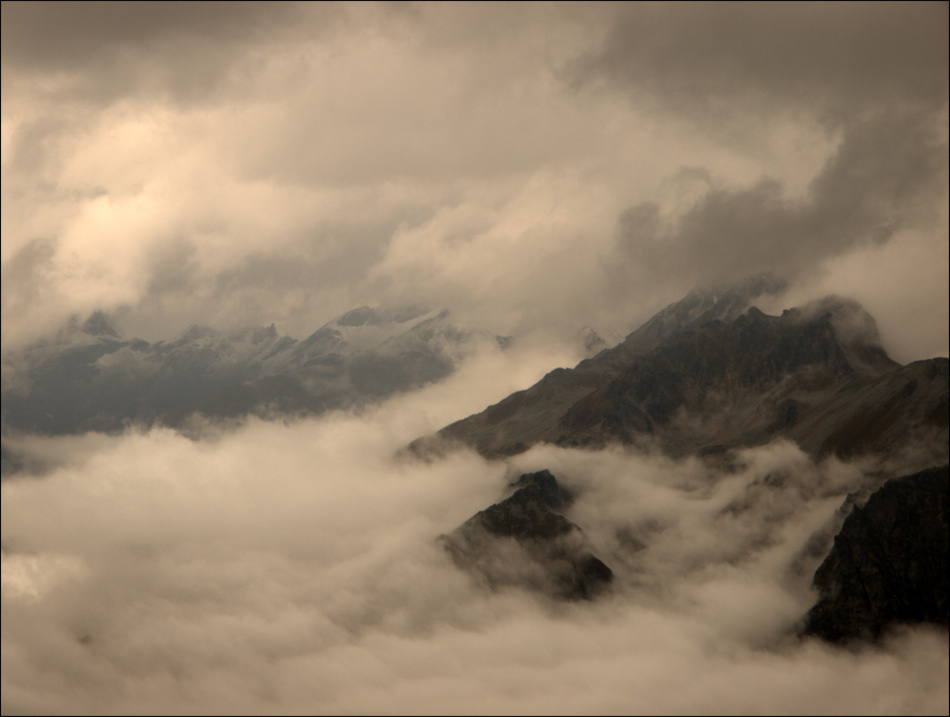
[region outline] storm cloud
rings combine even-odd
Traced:
[[[826,121],[835,122],[861,116],[863,112],[908,103],[939,110],[947,98],[947,10],[943,4],[929,2],[865,4],[859,11],[847,3],[755,3],[750,6],[740,2],[631,3],[619,11],[602,45],[581,56],[573,67],[576,82],[589,82],[601,78],[624,86],[638,96],[681,111],[739,114],[753,104],[758,111],[819,110]]]
[[[747,189],[730,190],[716,185],[712,177],[704,177],[708,188],[690,209],[674,217],[662,216],[659,203],[640,203],[620,215],[619,254],[646,272],[684,276],[695,284],[729,284],[753,274],[776,270],[793,280],[804,272],[815,272],[825,260],[853,250],[884,245],[899,229],[934,229],[942,218],[933,211],[947,191],[948,147],[928,124],[911,117],[886,115],[849,129],[838,149],[802,197],[787,197],[780,181],[766,177]]]

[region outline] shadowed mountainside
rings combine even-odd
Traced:
[[[833,454],[843,458],[870,453],[893,453],[912,447],[927,465],[943,460],[948,444],[948,359],[937,358],[901,366],[889,358],[881,347],[874,320],[856,302],[833,296],[771,317],[753,306],[741,312],[739,294],[705,295],[694,293],[664,310],[619,345],[579,364],[573,369],[555,369],[534,385],[410,445],[417,454],[450,449],[455,444],[469,445],[490,459],[517,454],[542,441],[568,447],[601,447],[612,442],[660,450],[672,456],[721,452],[731,448],[760,445],[777,438],[790,438],[815,458]],[[697,317],[692,316],[697,305],[708,307]]]
[[[558,512],[570,506],[573,497],[560,486],[549,471],[543,470],[535,473],[523,474],[507,487],[515,491],[503,500],[476,514],[449,534],[441,537],[446,548],[458,566],[476,575],[492,588],[515,585],[537,590],[559,599],[590,599],[607,587],[613,578],[611,569],[590,552],[581,529]]]
[[[889,627],[899,624],[929,623],[950,627],[950,601],[948,597],[948,514],[950,510],[950,466],[946,465],[890,480],[870,496],[863,507],[854,506],[834,541],[834,546],[814,575],[814,585],[820,590],[820,600],[808,613],[803,635],[814,635],[833,642],[880,638]]]

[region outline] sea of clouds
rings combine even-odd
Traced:
[[[2,483],[2,712],[7,713],[331,713],[335,714],[940,713],[949,702],[947,633],[923,628],[895,633],[879,646],[848,650],[794,637],[801,619],[816,598],[809,581],[843,516],[839,509],[848,493],[866,486],[865,466],[829,461],[815,465],[792,444],[778,443],[746,451],[726,466],[619,450],[577,451],[543,445],[501,464],[463,450],[430,462],[408,459],[398,451],[410,441],[527,383],[513,366],[541,366],[497,351],[473,360],[447,381],[359,415],[340,414],[293,422],[255,420],[194,439],[160,428],[115,435],[32,440],[29,449],[47,455],[45,467]],[[567,513],[616,575],[610,591],[596,600],[565,603],[516,589],[493,591],[455,567],[437,538],[504,495],[505,484],[520,473],[548,467],[577,498]]]

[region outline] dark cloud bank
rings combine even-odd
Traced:
[[[825,261],[854,249],[884,244],[901,228],[914,228],[947,191],[948,145],[934,133],[930,118],[886,114],[848,129],[838,150],[809,187],[805,197],[787,198],[779,180],[764,178],[752,187],[735,191],[713,185],[690,210],[670,221],[664,221],[658,204],[650,202],[635,205],[621,214],[617,253],[635,269],[679,277],[695,285],[728,284],[749,275],[777,268],[790,281],[818,270]]]

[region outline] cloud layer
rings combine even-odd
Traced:
[[[277,322],[279,330],[300,336],[355,305],[411,301],[446,306],[481,327],[503,334],[539,328],[566,335],[588,324],[605,333],[624,333],[698,283],[729,281],[749,271],[769,270],[798,278],[803,291],[824,283],[845,284],[921,324],[895,338],[906,355],[921,358],[947,352],[947,229],[947,21],[945,4],[797,5],[528,4],[503,8],[372,4],[129,4],[10,4],[3,8],[3,347],[35,340],[73,316],[100,310],[117,315],[129,332],[151,340],[170,337],[194,322],[221,326]],[[900,240],[915,247],[892,273],[889,248]],[[862,282],[856,264],[869,267],[875,280]],[[919,317],[922,305],[938,308],[930,321]]]
[[[394,451],[446,408],[445,387],[434,387],[361,418],[340,416],[291,424],[253,423],[213,441],[193,442],[167,431],[78,439],[87,445],[45,476],[3,483],[3,712],[130,712],[505,713],[757,712],[838,713],[940,711],[948,698],[946,636],[924,630],[895,635],[880,648],[847,651],[793,639],[790,632],[815,598],[808,585],[819,556],[802,549],[812,536],[831,537],[837,505],[863,481],[861,465],[812,464],[792,445],[778,444],[746,452],[737,471],[721,474],[700,464],[624,454],[536,448],[505,467],[462,453],[429,465],[392,459]],[[499,497],[510,476],[547,466],[579,497],[571,515],[617,576],[611,594],[593,603],[559,604],[515,589],[492,593],[454,566],[435,539]],[[45,450],[58,453],[66,441],[49,440]]]

